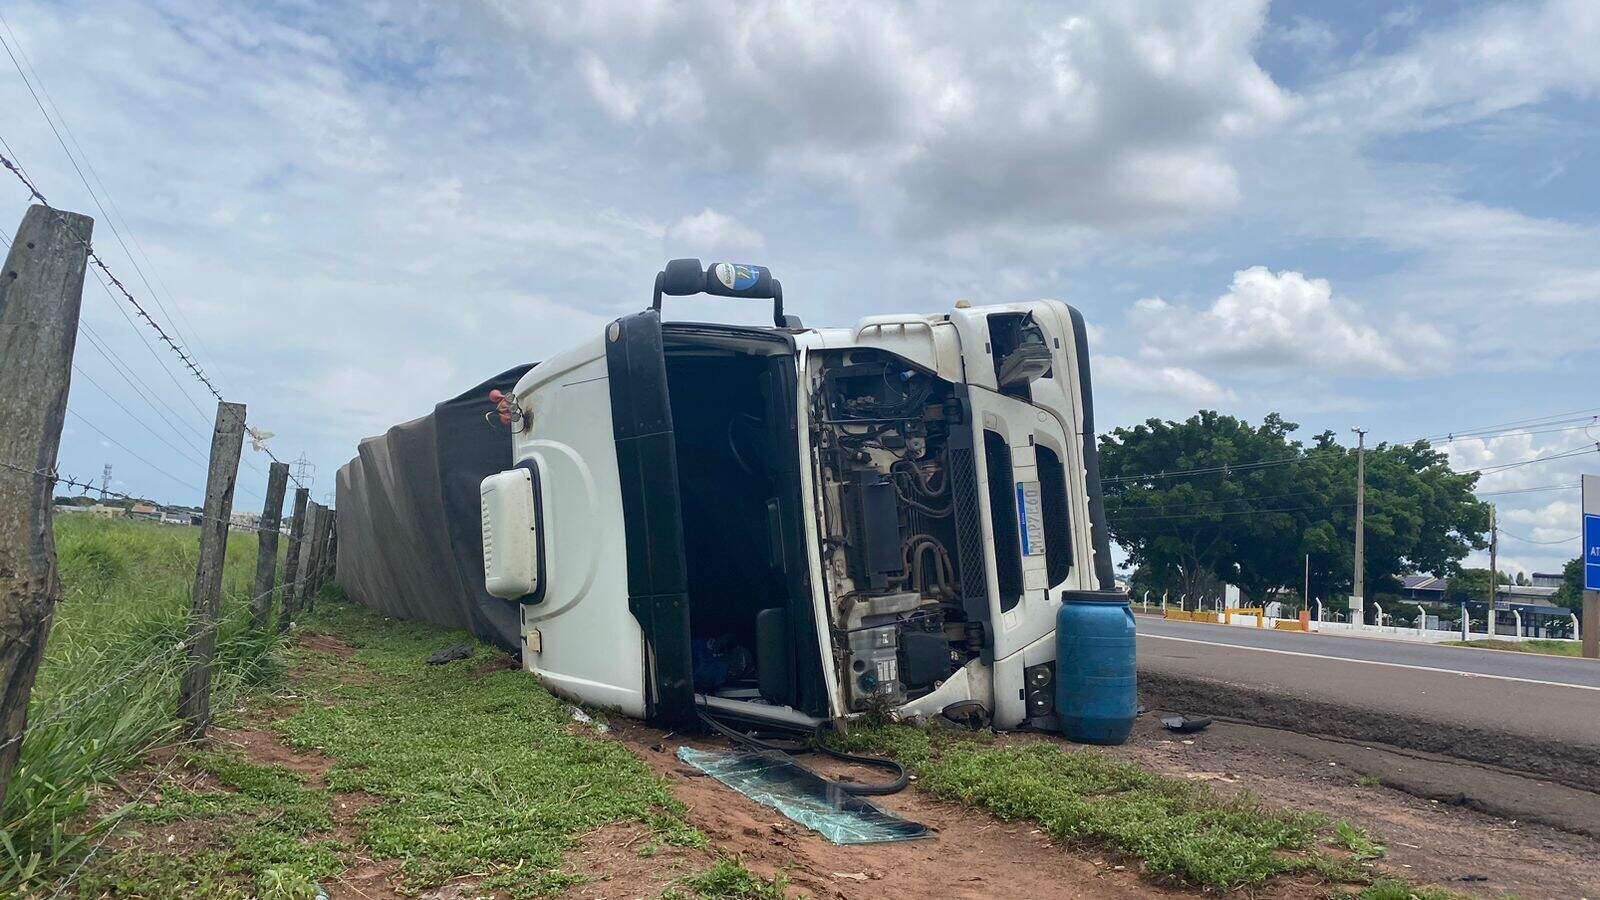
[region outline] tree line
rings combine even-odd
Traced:
[[[1275,590],[1301,594],[1309,557],[1310,595],[1325,599],[1352,591],[1357,472],[1356,449],[1340,444],[1329,430],[1302,441],[1292,436],[1299,426],[1272,412],[1257,425],[1208,409],[1180,422],[1153,419],[1100,436],[1100,465],[1110,534],[1127,552],[1137,588],[1195,596],[1219,583],[1238,585],[1246,599],[1259,602]],[[1366,449],[1364,592],[1370,597],[1399,591],[1402,573],[1458,574],[1469,551],[1485,548],[1490,506],[1473,496],[1478,474],[1452,471],[1445,454],[1420,441],[1409,444],[1380,443]]]

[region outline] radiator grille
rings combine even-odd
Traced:
[[[947,453],[948,476],[951,480],[951,485],[957,541],[959,575],[963,598],[984,598],[986,594],[986,574],[975,467],[972,449],[952,448]]]

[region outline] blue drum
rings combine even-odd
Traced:
[[[1070,591],[1063,591],[1062,604],[1057,614],[1056,710],[1063,735],[1076,742],[1114,746],[1126,742],[1137,713],[1136,671],[1136,629],[1127,594],[1113,591]]]

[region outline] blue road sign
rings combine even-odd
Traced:
[[[1584,539],[1583,544],[1584,572],[1584,585],[1586,590],[1600,591],[1600,514],[1584,514]]]

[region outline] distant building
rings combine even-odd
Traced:
[[[1570,637],[1571,611],[1550,601],[1558,587],[1542,585],[1537,582],[1531,585],[1498,584],[1495,594],[1495,610],[1506,615],[1497,616],[1497,634],[1513,634],[1515,620],[1508,613],[1515,611],[1521,615],[1525,635],[1535,637]],[[1410,602],[1443,603],[1449,579],[1428,575],[1408,575],[1402,577],[1401,596]],[[1480,599],[1467,602],[1470,616],[1481,617],[1487,605],[1486,600]]]
[[[105,518],[118,518],[126,516],[127,512],[126,508],[100,505],[96,505],[87,508],[87,511],[98,517]]]
[[[1564,575],[1559,573],[1542,573],[1536,572],[1531,574],[1531,581],[1533,586],[1540,587],[1560,588],[1564,581]]]
[[[146,502],[134,502],[128,510],[128,514],[131,518],[150,519],[159,519],[161,514],[160,509],[153,504]]]

